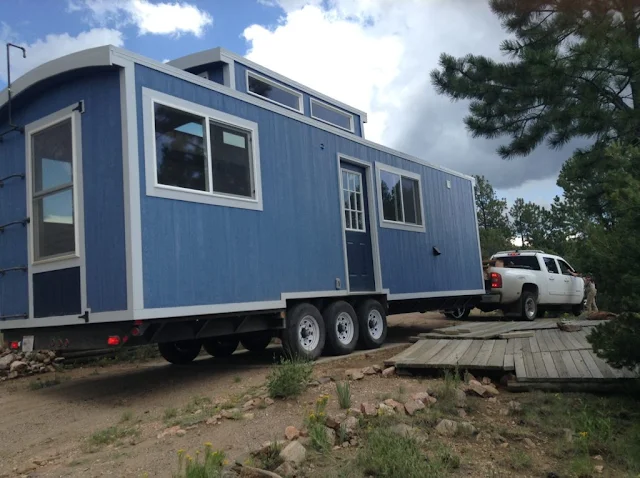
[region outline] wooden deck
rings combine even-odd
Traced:
[[[399,369],[410,369],[457,368],[461,370],[495,370],[514,371],[518,382],[588,382],[638,378],[638,374],[626,369],[614,369],[596,356],[586,338],[591,328],[599,322],[590,321],[574,322],[583,326],[582,330],[575,332],[564,332],[557,328],[556,321],[538,321],[533,323],[511,322],[505,323],[479,322],[442,329],[437,333],[422,334],[433,338],[421,339],[409,348],[387,361],[386,365],[394,365]]]

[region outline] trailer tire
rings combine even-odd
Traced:
[[[285,353],[291,358],[299,358],[309,360],[314,360],[320,356],[324,347],[326,338],[326,332],[324,320],[318,309],[313,305],[309,303],[299,303],[287,311],[287,327],[283,332],[282,340]]]
[[[219,358],[228,357],[232,355],[238,347],[239,339],[233,336],[226,337],[215,337],[204,340],[203,345],[206,352],[210,355]]]
[[[387,334],[387,326],[386,313],[384,308],[377,300],[369,299],[361,303],[357,308],[357,314],[360,327],[360,342],[363,347],[369,349],[379,348],[385,341]]]
[[[189,341],[166,342],[158,343],[158,349],[161,356],[170,363],[177,365],[185,365],[190,363],[199,355],[201,348],[201,342],[193,340],[187,340]]]
[[[273,337],[270,332],[262,331],[264,332],[258,332],[245,335],[240,339],[240,342],[244,348],[251,352],[261,352],[265,350],[270,343]]]
[[[345,355],[354,351],[358,342],[359,334],[359,323],[356,312],[350,304],[344,301],[336,301],[328,305],[323,312],[323,316],[326,328],[326,346],[328,351],[334,355]]]

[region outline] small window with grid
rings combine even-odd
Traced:
[[[364,212],[364,203],[362,187],[362,177],[359,173],[343,169],[342,170],[343,207],[345,220],[345,228],[349,231],[366,232]]]

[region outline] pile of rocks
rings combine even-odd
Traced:
[[[355,413],[359,412],[366,416],[387,415],[392,415],[398,413],[413,416],[417,411],[422,410],[436,403],[437,399],[426,392],[419,392],[412,395],[409,400],[402,403],[393,399],[387,399],[377,405],[372,403],[365,402],[360,405],[360,409],[350,409]]]
[[[485,398],[492,398],[498,396],[499,392],[488,377],[484,377],[481,382],[470,376],[468,382],[465,386],[465,390],[467,394],[473,394]]]
[[[52,351],[47,351],[29,352],[25,353],[21,352],[14,352],[10,350],[5,350],[0,353],[0,381],[18,378],[18,377],[50,372],[55,372],[59,364],[64,361],[64,357],[56,357],[56,353]]]

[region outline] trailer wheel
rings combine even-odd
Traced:
[[[387,333],[387,326],[386,313],[382,305],[376,300],[368,299],[357,307],[357,312],[360,328],[360,342],[365,348],[370,349],[379,348],[385,341]]]
[[[204,348],[207,353],[218,358],[231,356],[237,348],[239,343],[239,339],[230,335],[229,337],[217,337],[206,339],[203,343]]]
[[[357,344],[359,336],[359,324],[356,313],[352,306],[348,303],[344,301],[338,301],[330,304],[324,309],[323,316],[327,330],[326,335],[326,345],[329,352],[335,355],[345,355],[354,351]]]
[[[322,316],[317,308],[311,304],[307,303],[301,303],[296,305],[291,309],[287,311],[287,327],[283,334],[283,344],[285,351],[290,357],[314,360],[319,357],[324,347],[326,338],[325,324]]]
[[[521,308],[522,306],[521,314],[524,319],[531,321],[535,320],[537,313],[537,303],[535,295],[529,291],[523,291],[521,298]]]
[[[266,332],[258,332],[250,334],[245,335],[239,340],[243,347],[251,352],[259,352],[264,351],[271,341],[272,339],[272,333],[264,331]]]
[[[201,343],[198,341],[180,341],[176,342],[157,343],[159,352],[164,359],[173,364],[180,365],[190,364],[198,355],[201,349]]]

